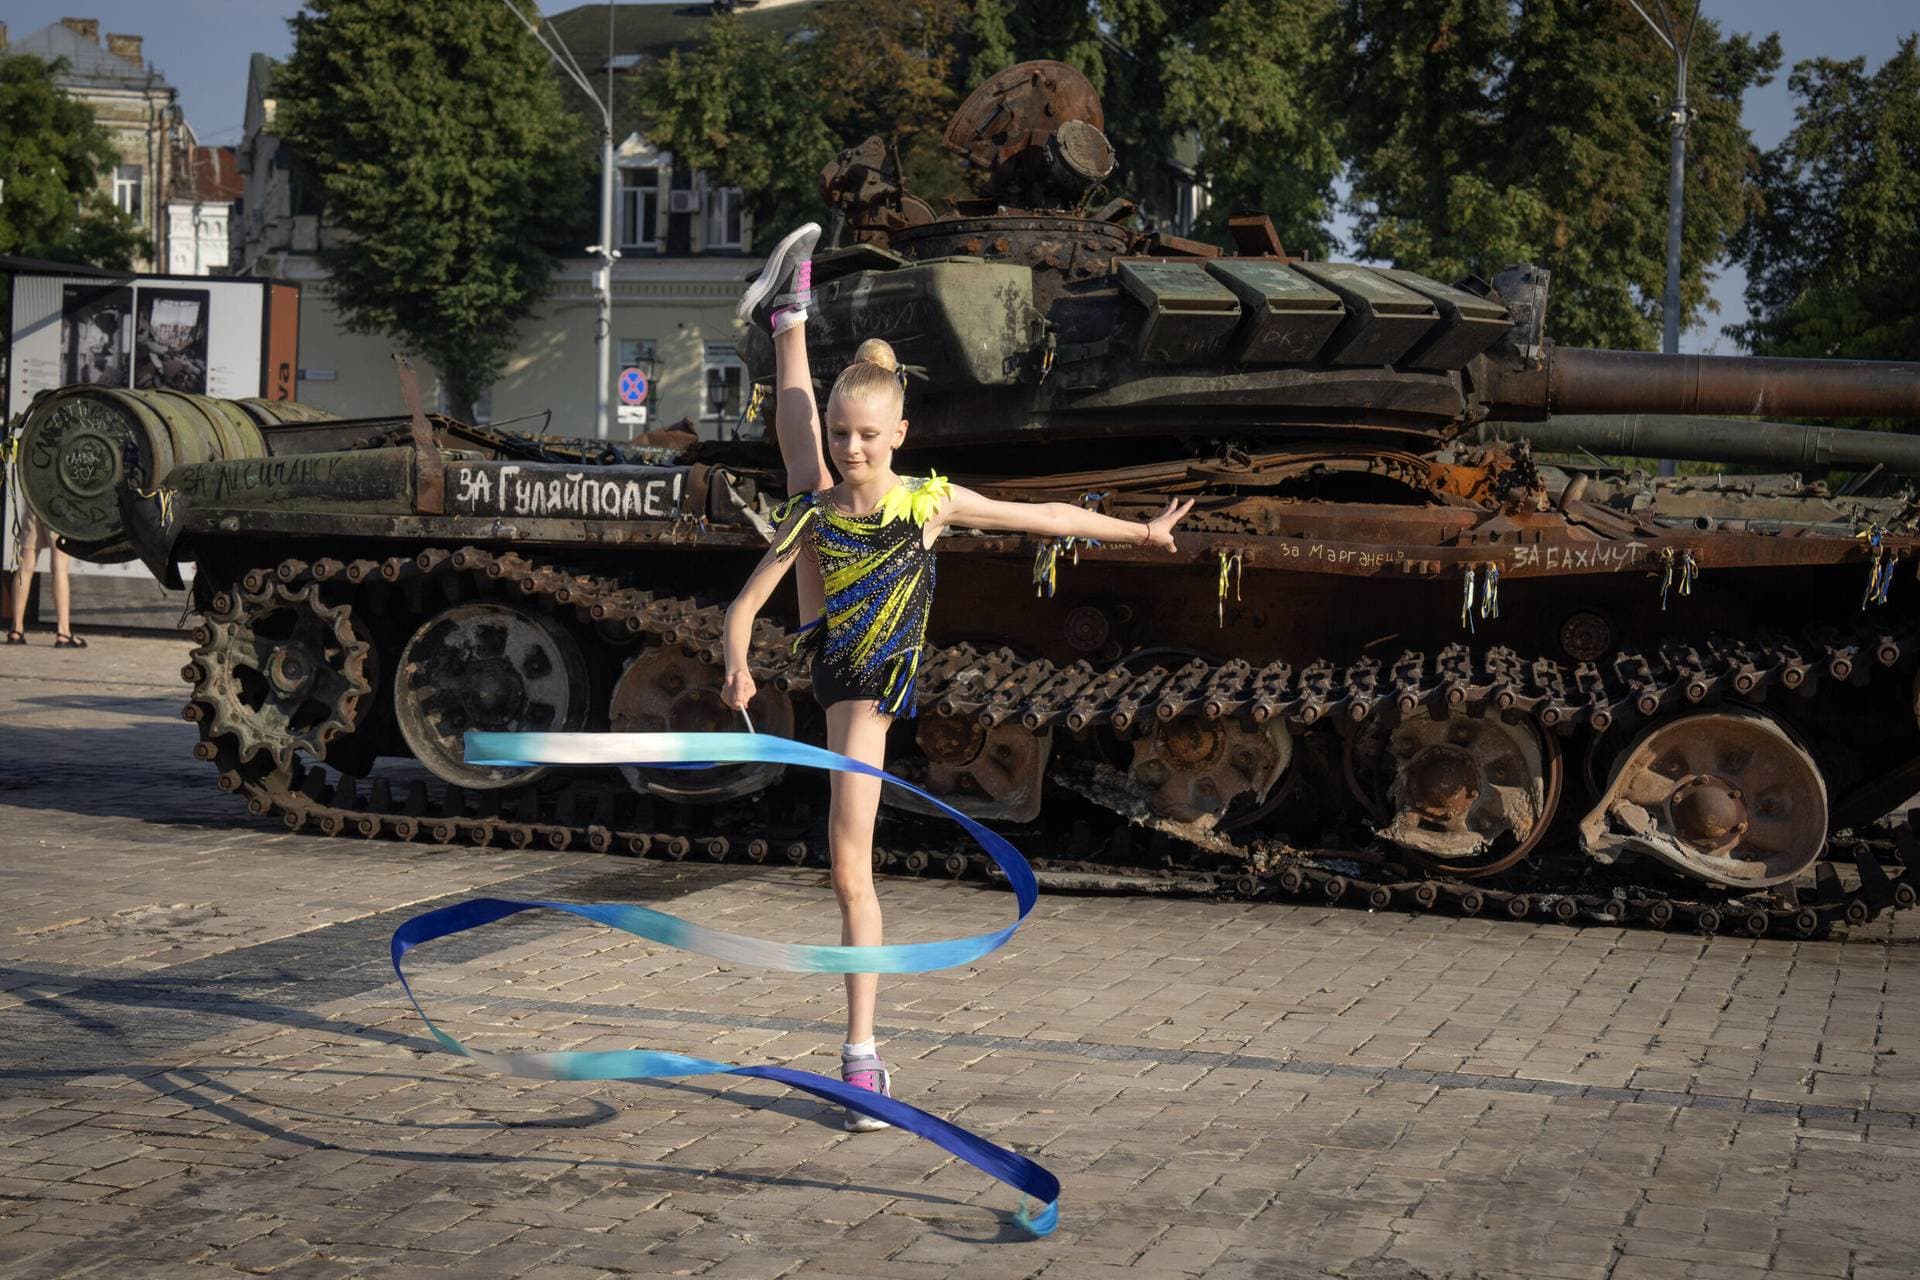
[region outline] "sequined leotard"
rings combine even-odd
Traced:
[[[923,526],[951,493],[950,482],[937,474],[924,478],[904,477],[871,515],[851,515],[834,510],[823,491],[797,495],[774,513],[784,529],[776,546],[785,554],[809,537],[820,562],[825,598],[823,617],[806,625],[796,643],[813,648],[812,679],[816,700],[824,707],[852,699],[874,699],[881,714],[915,716],[915,685],[935,579],[935,556],[923,543]]]

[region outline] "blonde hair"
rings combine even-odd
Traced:
[[[894,416],[901,416],[904,404],[904,382],[899,372],[899,362],[890,344],[879,338],[868,338],[856,351],[854,361],[840,372],[831,390],[829,400],[845,397],[890,396]]]

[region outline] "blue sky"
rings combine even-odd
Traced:
[[[187,115],[203,142],[216,145],[238,141],[243,115],[248,56],[256,51],[284,57],[292,45],[287,19],[300,8],[298,0],[9,0],[0,16],[16,39],[68,15],[99,17],[103,30],[144,36],[146,57],[180,89]],[[1729,28],[1781,33],[1786,66],[1808,57],[1867,57],[1871,66],[1885,59],[1901,36],[1920,27],[1920,13],[1911,0],[1736,0],[1707,0],[1707,13]],[[1746,105],[1747,120],[1762,148],[1775,144],[1792,125],[1792,111],[1783,73],[1770,85],[1750,92]],[[1713,291],[1723,310],[1708,326],[1683,336],[1683,349],[1733,351],[1733,344],[1719,336],[1719,326],[1743,318],[1740,272],[1724,269]],[[548,4],[555,12],[568,4]]]

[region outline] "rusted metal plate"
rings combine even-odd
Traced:
[[[974,166],[993,173],[1028,149],[1043,145],[1064,120],[1079,120],[1103,129],[1104,113],[1097,91],[1081,72],[1064,63],[1036,59],[1004,69],[979,86],[953,116],[941,140],[946,149],[966,157]]]
[[[422,513],[437,514],[445,511],[445,462],[423,410],[416,374],[408,357],[396,352],[394,358],[397,367],[403,402],[408,411],[416,460],[415,486],[417,507]]]

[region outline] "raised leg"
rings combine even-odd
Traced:
[[[873,839],[881,781],[860,774],[833,773],[829,824],[833,885],[842,915],[842,945],[875,946],[883,943],[882,915],[873,883]],[[892,719],[875,713],[872,699],[838,703],[827,710],[829,748],[874,767],[884,766],[885,738]],[[857,1044],[873,1038],[878,974],[846,974],[848,1014],[846,1042]]]
[[[814,396],[805,341],[805,322],[793,323],[773,335],[776,363],[776,430],[790,495],[830,488],[833,482],[825,461],[822,429]],[[804,623],[819,617],[825,605],[818,560],[810,546],[805,550],[796,580],[800,618]]]

